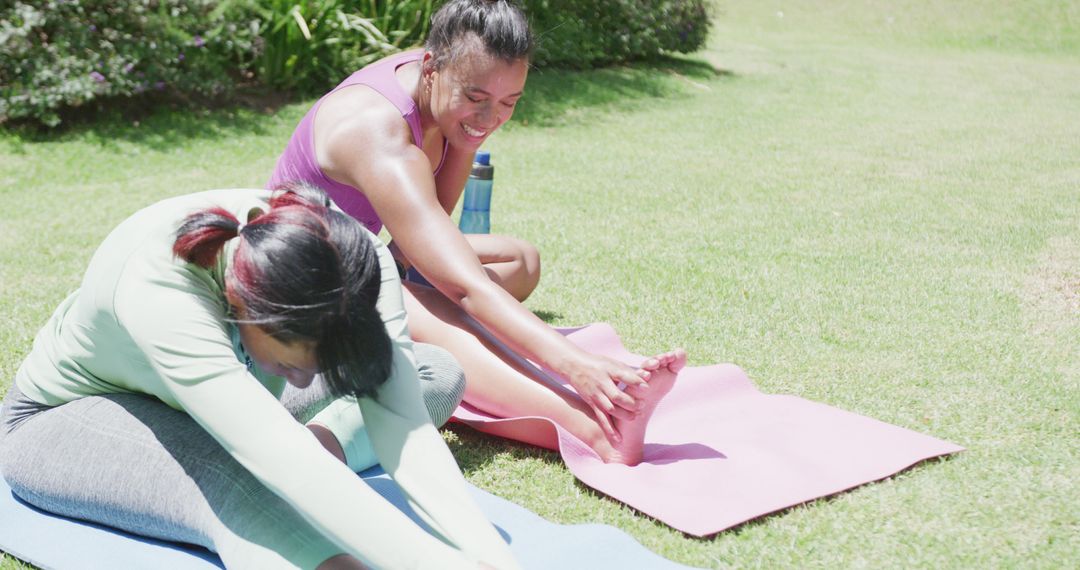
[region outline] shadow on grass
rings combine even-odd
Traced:
[[[514,460],[535,459],[550,465],[563,465],[562,459],[557,452],[527,444],[483,433],[461,423],[452,423],[443,428],[455,434],[448,444],[463,473],[468,474],[481,469],[494,462],[497,457],[508,456]]]
[[[64,114],[64,122],[56,129],[48,130],[29,124],[10,124],[6,129],[16,136],[9,140],[11,149],[18,154],[24,144],[89,140],[107,147],[113,141],[126,141],[157,150],[164,150],[187,142],[250,134],[267,134],[284,106],[311,101],[313,98],[273,92],[246,90],[236,95],[227,105],[210,101],[152,98],[106,100]],[[731,72],[717,69],[705,62],[687,57],[661,57],[630,65],[585,71],[537,68],[530,72],[526,92],[515,112],[512,122],[522,125],[551,126],[573,121],[576,125],[586,120],[588,111],[615,111],[635,108],[648,101],[681,96],[695,90],[708,90],[717,79],[734,76]],[[299,110],[293,121],[298,121],[303,111]]]
[[[530,72],[525,93],[518,104],[511,123],[536,126],[554,126],[572,120],[576,123],[582,123],[584,111],[622,110],[636,107],[649,101],[679,96],[697,90],[709,90],[718,79],[735,77],[731,71],[718,69],[701,60],[684,57],[666,56],[629,65],[582,71],[537,68]]]
[[[473,429],[463,424],[449,424],[445,429],[453,433],[448,445],[463,473],[468,476],[499,460],[510,459],[514,461],[533,460],[539,461],[548,466],[556,466],[569,471],[557,452],[487,434]],[[650,520],[658,528],[679,533],[661,521],[631,506],[585,484],[575,477],[573,484],[582,497],[587,497],[599,501],[608,501],[634,511],[638,517]],[[552,522],[571,524],[593,522],[590,520],[561,519],[557,517]],[[685,538],[699,538],[681,533]]]
[[[7,139],[13,152],[20,153],[26,144],[83,141],[94,142],[105,148],[118,141],[136,144],[154,150],[165,150],[199,140],[218,140],[223,137],[267,134],[272,124],[274,115],[286,105],[298,100],[292,97],[268,92],[244,92],[225,104],[220,102],[158,97],[104,100],[83,108],[62,112],[63,122],[59,127],[49,130],[27,123],[16,124],[7,129],[15,137]]]
[[[555,321],[562,319],[563,315],[561,313],[540,309],[538,310],[532,310],[533,314],[546,323],[550,325]]]

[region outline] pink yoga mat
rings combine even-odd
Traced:
[[[561,454],[570,471],[583,483],[685,533],[703,537],[764,515],[887,477],[921,461],[964,450],[958,445],[795,396],[761,394],[737,365],[720,365],[684,368],[670,394],[658,405],[647,432],[643,463],[633,467],[603,463],[589,447],[557,425]],[[604,323],[560,331],[581,348],[637,366],[645,358],[628,352],[611,326]],[[464,404],[453,417],[465,423],[516,422],[521,429],[550,429],[551,421],[541,418],[494,418]]]

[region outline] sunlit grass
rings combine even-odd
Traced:
[[[519,114],[489,144],[496,167],[493,228],[536,242],[544,258],[544,280],[528,305],[555,325],[610,321],[638,353],[684,345],[694,364],[735,361],[766,391],[792,393],[960,443],[968,452],[825,501],[818,501],[704,540],[688,538],[578,484],[553,454],[454,428],[446,434],[470,481],[560,523],[602,522],[622,528],[651,549],[678,562],[707,567],[1069,567],[1080,545],[1080,271],[1080,55],[1077,2],[832,2],[722,2],[710,48],[693,58],[584,74],[535,69]],[[120,117],[45,140],[9,133],[0,140],[0,317],[0,385],[6,386],[52,308],[76,284],[93,248],[112,226],[139,207],[166,196],[217,187],[261,186],[308,101],[265,115],[249,111],[163,112],[133,123]]]

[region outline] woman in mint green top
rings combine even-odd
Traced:
[[[359,562],[379,568],[517,568],[506,544],[469,497],[464,480],[424,406],[397,273],[386,247],[355,220],[330,207],[321,191],[302,189],[275,194],[265,190],[218,190],[169,199],[137,212],[113,231],[93,256],[79,290],[67,298],[35,339],[33,349],[20,368],[0,418],[0,467],[16,494],[39,507],[157,537],[200,544],[218,552],[228,567],[359,567]],[[432,528],[435,537],[421,529],[353,474],[377,460],[401,488],[414,511]],[[304,427],[282,404],[283,393],[306,397],[322,389],[333,400]]]

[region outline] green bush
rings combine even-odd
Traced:
[[[321,92],[340,81],[349,73],[381,57],[421,43],[426,36],[432,10],[432,0],[243,0],[246,12],[254,14],[259,23],[260,44],[251,61],[244,63],[261,81],[272,87],[310,93]]]
[[[710,23],[706,0],[524,0],[523,3],[538,41],[534,62],[537,66],[588,68],[655,57],[666,52],[691,53],[705,45]]]
[[[229,90],[233,83],[231,53],[250,51],[253,38],[251,31],[227,21],[229,15],[216,7],[216,0],[51,0],[32,4],[16,1],[0,10],[0,123],[10,119],[29,118],[54,127],[59,121],[58,109],[78,106],[99,98],[126,97],[157,91],[183,94],[218,95]]]
[[[280,90],[308,93],[322,92],[354,70],[386,54],[420,43],[427,33],[433,0],[53,0],[32,4],[18,1],[0,8],[0,123],[14,119],[29,119],[53,127],[60,122],[59,111],[105,98],[125,98],[153,92],[214,97],[228,94],[240,82],[256,82]]]
[[[159,92],[173,95],[215,97],[229,94],[239,82],[253,83],[302,94],[322,93],[349,73],[384,55],[421,44],[429,27],[434,0],[37,0],[17,0],[0,4],[0,123],[20,118],[54,126],[60,122],[60,111],[105,98],[119,99]],[[539,42],[534,62],[539,65],[585,68],[651,57],[664,52],[690,52],[704,45],[709,21],[704,0],[523,0]]]

